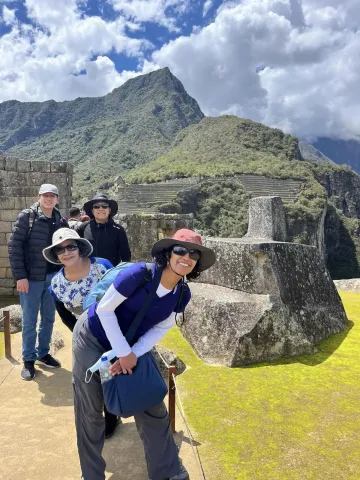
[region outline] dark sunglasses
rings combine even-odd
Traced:
[[[105,209],[109,208],[109,205],[105,204],[95,204],[94,206],[93,204],[93,209],[101,209],[99,208]]]
[[[67,251],[70,252],[78,250],[78,248],[79,248],[77,244],[70,244],[64,247],[55,247],[54,246],[53,251],[56,256],[64,254],[66,250]]]
[[[184,256],[189,253],[189,257],[193,260],[194,260],[198,261],[201,257],[201,252],[197,250],[191,250],[179,245],[175,245],[172,249],[172,252],[180,256]]]

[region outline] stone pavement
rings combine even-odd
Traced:
[[[81,476],[78,460],[74,424],[71,373],[71,334],[58,318],[54,328],[64,336],[65,346],[57,352],[56,356],[62,363],[62,369],[52,370],[37,366],[36,378],[30,382],[22,381],[20,377],[21,363],[21,333],[12,336],[12,360],[0,359],[0,443],[1,447],[0,480],[78,480]],[[125,419],[113,438],[105,442],[104,455],[107,465],[107,479],[116,480],[148,480],[142,445],[137,433],[133,418]],[[186,430],[178,410],[176,416],[177,441],[180,445],[180,454],[192,480],[201,480],[198,464],[191,447]]]

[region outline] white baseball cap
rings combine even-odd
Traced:
[[[54,185],[50,184],[42,184],[40,187],[39,191],[39,195],[41,195],[47,193],[52,193],[58,196],[59,196],[58,188]]]

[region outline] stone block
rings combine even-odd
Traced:
[[[14,304],[16,305],[10,305],[0,310],[0,315],[2,316],[3,315],[3,311],[5,310],[9,311],[10,315],[10,330],[11,334],[19,332],[22,330],[22,309],[20,305]],[[0,331],[3,331],[3,324],[0,324]]]
[[[19,213],[19,210],[0,210],[0,220],[3,221],[15,221]]]
[[[60,162],[52,162],[51,165],[51,172],[58,173],[66,173],[67,169],[67,166],[68,162],[62,161]]]
[[[14,157],[6,157],[5,170],[10,171],[16,171],[17,169],[17,159]]]
[[[30,208],[28,207],[32,206],[36,201],[37,203],[38,189],[37,192],[36,196],[27,196],[25,197],[26,201],[25,200],[26,206],[25,208]]]
[[[8,257],[8,246],[0,246],[0,258]]]
[[[185,321],[180,327],[183,334],[195,350],[206,362],[234,367],[268,361],[280,358],[314,353],[316,345],[322,340],[345,329],[347,321],[341,302],[337,294],[329,299],[329,305],[322,303],[318,306],[314,301],[300,305],[288,304],[280,295],[265,295],[251,294],[219,286],[200,283],[191,284],[192,298],[186,310]]]
[[[0,257],[0,268],[5,268],[3,267],[7,268],[10,267],[10,262],[8,256],[6,259],[5,257],[3,258]]]
[[[286,219],[281,197],[271,196],[264,196],[250,199],[249,206],[249,221],[248,230],[246,237],[257,239],[262,239],[280,241],[286,241]]]
[[[11,172],[7,172],[7,186],[10,187],[17,187],[17,188],[29,185],[29,174],[27,173],[22,173],[10,171]]]
[[[3,190],[3,196],[12,196],[17,197],[15,196],[26,197],[32,197],[36,199],[37,195],[38,195],[39,187],[25,185],[25,186],[21,187],[17,186],[11,187],[4,187]],[[33,202],[36,201],[34,199]]]
[[[31,162],[29,161],[22,160],[18,160],[17,163],[17,171],[20,172],[30,172],[31,170]]]
[[[0,209],[4,210],[5,209],[11,209],[16,208],[15,205],[15,201],[13,197],[0,197]]]
[[[8,241],[7,243],[6,233],[0,233],[0,246],[2,246],[7,245]]]
[[[10,278],[0,278],[0,288],[14,288],[14,280]]]
[[[12,273],[11,268],[6,268],[6,275],[5,273],[6,278],[13,278],[13,274]]]
[[[0,152],[0,170],[5,170],[6,164],[6,157],[4,153],[2,152]]]
[[[12,227],[11,222],[7,221],[8,222],[2,221],[0,221],[0,233],[10,233],[12,231]]]
[[[50,162],[44,161],[31,161],[31,171],[34,172],[50,172],[51,170]]]
[[[6,273],[7,269],[3,267],[4,268],[0,268],[0,278],[6,278]]]
[[[34,202],[33,199],[31,203],[27,203],[27,201],[26,197],[13,197],[14,203],[14,208],[18,210],[18,213],[20,213],[20,211],[29,207]]]
[[[0,297],[3,296],[13,296],[14,294],[14,290],[13,288],[1,287],[0,288]]]

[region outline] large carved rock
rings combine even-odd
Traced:
[[[339,296],[322,259],[316,247],[280,242],[264,242],[248,239],[222,239],[210,238],[205,241],[206,246],[214,249],[217,256],[217,262],[212,268],[201,274],[201,283],[192,284],[192,299],[186,311],[184,324],[180,328],[197,353],[206,361],[231,366],[238,366],[276,359],[281,357],[312,353],[317,343],[333,334],[341,332],[346,326],[347,319]]]
[[[13,304],[0,310],[0,318],[4,317],[3,316],[3,312],[6,310],[9,311],[10,317],[10,333],[13,334],[21,331],[22,329],[22,309],[20,305]],[[4,329],[4,323],[0,321],[0,331],[2,332]]]

